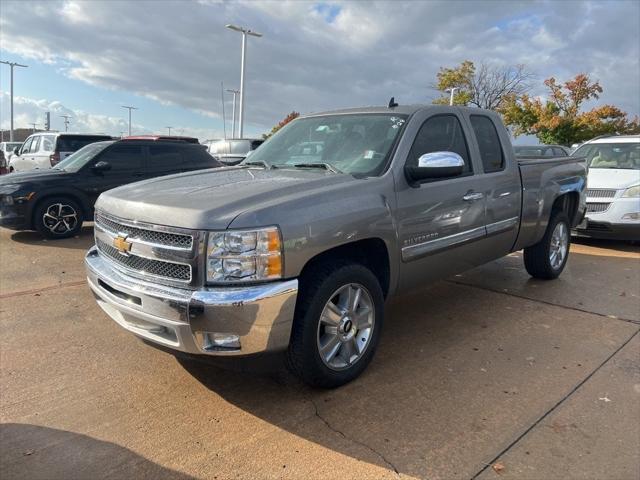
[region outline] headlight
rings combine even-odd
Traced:
[[[628,188],[623,192],[622,197],[640,197],[640,184]]]
[[[212,232],[208,234],[206,266],[207,276],[207,282],[211,283],[234,282],[250,282],[277,279],[282,277],[282,246],[280,232],[276,226],[255,230],[233,230],[222,232]]]

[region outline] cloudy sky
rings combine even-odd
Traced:
[[[27,127],[32,121],[42,125],[45,111],[52,111],[52,129],[64,129],[60,115],[73,115],[71,130],[118,134],[127,129],[126,112],[120,105],[134,105],[133,130],[139,132],[166,132],[169,125],[174,132],[194,135],[202,139],[220,137],[223,130],[220,93],[220,81],[228,88],[239,87],[240,34],[223,28],[228,23],[244,25],[264,34],[263,38],[250,38],[248,45],[245,135],[259,135],[291,111],[310,112],[348,106],[385,104],[392,95],[401,103],[430,103],[438,94],[430,87],[440,66],[453,66],[466,59],[498,64],[526,64],[542,80],[552,75],[562,81],[583,71],[600,81],[605,91],[598,103],[613,103],[633,115],[640,114],[640,2],[633,0],[590,2],[572,1],[515,2],[509,1],[306,2],[302,1],[47,1],[43,2],[2,0],[0,11],[0,59],[28,64],[28,69],[16,69],[15,94],[15,127]],[[9,68],[3,64],[0,70],[0,127],[9,126]],[[227,115],[231,110],[231,100],[227,96]],[[534,93],[543,94],[540,86]]]

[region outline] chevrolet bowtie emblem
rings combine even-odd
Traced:
[[[122,254],[126,256],[131,249],[132,245],[132,243],[127,241],[126,237],[120,236],[118,236],[113,239],[113,246]]]

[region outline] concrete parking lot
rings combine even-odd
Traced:
[[[387,308],[386,326],[376,358],[360,379],[338,390],[326,391],[311,390],[280,370],[258,375],[183,360],[146,345],[116,325],[97,307],[84,280],[82,258],[93,239],[90,226],[76,239],[45,242],[36,233],[0,231],[0,386],[1,390],[0,471],[1,478],[218,478],[426,478],[433,479],[554,478],[639,478],[640,461],[640,249],[622,243],[585,241],[574,245],[567,269],[558,281],[540,282],[526,276],[519,253],[395,300]]]

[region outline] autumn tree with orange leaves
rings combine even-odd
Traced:
[[[580,111],[583,103],[592,99],[598,99],[603,90],[598,81],[592,82],[587,74],[578,74],[575,78],[560,85],[553,76],[544,82],[549,91],[548,99],[533,98],[526,94],[519,96],[513,95],[505,99],[500,109],[505,123],[511,127],[514,135],[528,134],[534,135],[543,143],[569,145],[585,141],[600,135],[611,134],[627,134],[640,133],[640,122],[638,118],[628,119],[626,112],[612,105],[597,106],[588,111]]]
[[[267,139],[287,124],[300,116],[300,112],[292,111],[281,121],[275,126],[272,129],[268,134],[263,134],[263,139]]]

